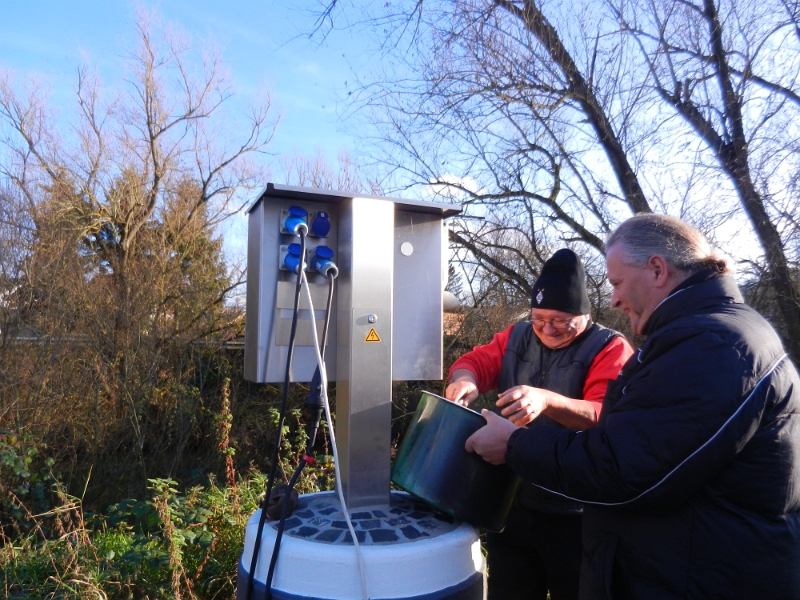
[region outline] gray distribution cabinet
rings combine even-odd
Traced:
[[[297,275],[280,265],[298,239],[282,227],[289,214],[305,214],[310,231],[307,241],[308,263],[315,254],[329,253],[338,270],[325,360],[329,379],[337,383],[337,434],[344,489],[349,508],[388,503],[391,417],[391,381],[442,379],[442,297],[447,274],[447,237],[443,219],[460,213],[460,206],[269,184],[249,211],[247,302],[245,349],[245,378],[256,383],[284,381]],[[328,291],[328,280],[312,270],[307,272],[314,308],[313,318],[303,291],[301,301],[290,381],[309,382],[317,365],[312,329],[314,322],[321,337]],[[321,214],[329,222],[329,229],[312,227]]]

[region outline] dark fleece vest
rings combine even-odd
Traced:
[[[553,350],[543,345],[535,334],[530,321],[524,321],[514,325],[501,365],[498,390],[502,392],[518,385],[527,385],[552,391],[569,398],[581,399],[588,370],[596,357],[619,333],[594,323],[571,344],[565,348]],[[516,501],[526,508],[554,514],[581,514],[583,505],[555,495],[524,482],[520,487]],[[528,427],[549,426],[564,427],[546,415],[540,415]]]

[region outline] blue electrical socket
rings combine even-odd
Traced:
[[[331,229],[330,215],[327,211],[308,212],[308,223],[310,223],[310,228],[309,235],[313,237],[322,238],[328,237]]]
[[[304,225],[307,232],[309,231],[308,224],[308,212],[303,208],[299,206],[292,206],[287,209],[282,209],[280,223],[281,223],[280,232],[284,234],[299,236],[298,226]]]

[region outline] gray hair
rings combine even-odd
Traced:
[[[666,215],[647,213],[641,213],[625,221],[612,233],[607,242],[607,249],[619,243],[623,252],[623,262],[632,266],[643,267],[652,256],[658,255],[679,270],[692,274],[704,269],[713,269],[723,274],[729,273],[728,260],[711,246],[704,235],[698,230],[677,218]]]

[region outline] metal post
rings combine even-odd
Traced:
[[[342,203],[339,224],[340,240],[351,240],[341,245],[340,268],[338,308],[337,389],[337,438],[343,489],[349,509],[373,505],[389,505],[391,422],[392,360],[392,308],[394,217],[395,207],[391,201],[368,198],[353,198]]]

